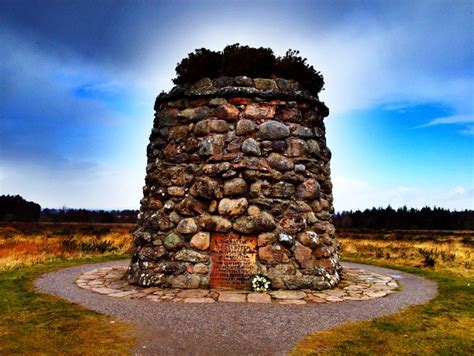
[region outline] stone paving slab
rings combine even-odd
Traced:
[[[192,304],[221,302],[220,303],[289,304],[294,305],[335,303],[347,300],[358,301],[384,297],[397,291],[399,287],[395,278],[377,273],[356,268],[344,267],[338,288],[320,291],[306,290],[279,290],[259,293],[243,290],[193,289],[168,289],[155,287],[151,288],[145,288],[129,285],[125,277],[126,271],[126,266],[120,266],[98,268],[81,274],[76,281],[78,287],[115,298],[134,299],[143,299],[154,302],[163,303],[181,303]]]

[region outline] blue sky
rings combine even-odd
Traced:
[[[469,1],[92,1],[44,1],[0,0],[0,194],[19,194],[46,207],[103,208],[138,208],[144,182],[147,142],[153,119],[153,101],[160,91],[171,89],[176,63],[196,48],[206,47],[217,50],[234,43],[271,47],[278,56],[290,48],[297,49],[325,76],[325,89],[320,96],[332,110],[326,121],[328,142],[333,153],[332,172],[336,210],[361,209],[385,205],[414,207],[439,206],[454,209],[474,209],[474,140],[473,73],[474,54],[473,3]]]

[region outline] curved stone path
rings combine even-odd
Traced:
[[[345,300],[365,300],[382,297],[395,292],[399,286],[393,277],[352,267],[345,267],[341,276],[341,280],[337,288],[320,291],[304,290],[280,290],[263,293],[255,293],[245,290],[193,289],[184,290],[180,289],[145,288],[129,285],[125,277],[128,264],[125,260],[123,264],[110,267],[104,267],[85,272],[78,277],[76,284],[80,287],[109,297],[133,299],[143,299],[163,303],[204,303],[225,302],[290,304],[301,305],[309,303],[324,303],[341,302]]]
[[[434,282],[420,277],[395,270],[372,266],[348,263],[342,264],[346,268],[361,269],[394,278],[401,285],[401,290],[381,298],[374,298],[366,300],[345,300],[337,303],[300,305],[251,303],[153,303],[146,299],[114,298],[79,287],[75,282],[83,273],[102,268],[123,268],[125,261],[116,261],[96,264],[83,265],[59,270],[45,275],[35,281],[35,285],[40,291],[55,295],[101,313],[107,314],[134,325],[139,342],[134,351],[138,355],[155,355],[159,354],[174,355],[190,354],[197,355],[232,355],[239,354],[278,355],[285,354],[292,349],[298,340],[312,332],[332,327],[344,322],[368,319],[390,314],[410,305],[425,303],[436,296],[437,288]]]

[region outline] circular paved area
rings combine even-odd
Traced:
[[[143,299],[163,303],[203,303],[226,302],[294,304],[299,305],[310,303],[321,303],[341,302],[345,300],[365,300],[382,297],[395,292],[398,288],[398,284],[393,277],[352,267],[344,267],[341,280],[337,288],[321,291],[304,290],[292,291],[283,290],[264,293],[253,293],[243,290],[239,291],[199,289],[188,290],[153,288],[142,288],[129,285],[124,277],[128,266],[125,260],[123,264],[110,267],[104,267],[88,271],[80,275],[76,282],[79,287],[104,295],[111,297],[133,299]]]
[[[425,303],[436,296],[437,290],[435,283],[424,278],[394,270],[372,266],[344,263],[344,268],[355,268],[394,278],[399,283],[401,290],[383,297],[360,300],[346,300],[336,303],[308,303],[304,305],[293,305],[274,303],[155,303],[145,298],[115,298],[80,287],[75,282],[84,273],[103,268],[123,268],[127,263],[123,261],[84,265],[64,269],[44,275],[35,282],[36,287],[43,292],[55,295],[101,313],[107,314],[134,325],[139,342],[133,354],[146,355],[160,354],[173,355],[191,354],[196,355],[253,354],[266,355],[285,354],[292,349],[298,340],[312,332],[332,327],[345,322],[368,319],[390,314],[410,305]]]

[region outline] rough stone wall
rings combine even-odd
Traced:
[[[209,248],[213,233],[229,233],[257,236],[257,272],[271,277],[274,289],[321,289],[333,287],[338,283],[340,270],[338,248],[331,216],[333,212],[329,162],[331,154],[326,144],[323,118],[328,115],[328,108],[315,97],[301,89],[295,81],[280,79],[253,79],[246,77],[204,79],[192,86],[176,87],[168,94],[161,93],[155,104],[156,114],[147,152],[148,158],[146,181],[137,228],[134,234],[134,251],[128,274],[131,283],[143,286],[156,286],[182,288],[208,288],[211,265]]]

